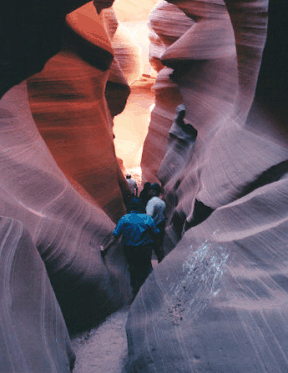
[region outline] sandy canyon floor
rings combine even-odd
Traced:
[[[100,373],[104,372],[115,373],[122,373],[125,366],[127,355],[127,343],[125,327],[129,310],[129,306],[120,310],[109,317],[101,324],[97,327],[77,335],[72,338],[72,345],[73,349],[76,354],[76,360],[73,373]]]
[[[74,365],[73,373],[100,373],[104,372],[115,373],[124,373],[127,360],[128,346],[127,348],[126,325],[129,309],[129,305],[116,312],[107,318],[106,320],[96,327],[84,332],[78,334],[71,338],[72,340],[72,346],[76,356],[75,367]],[[158,262],[154,257],[151,262],[154,269],[157,266]]]

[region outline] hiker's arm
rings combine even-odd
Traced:
[[[101,250],[101,254],[107,255],[106,254],[110,248],[117,239],[119,237],[114,236],[113,231],[109,236],[109,238],[105,243],[103,246],[100,246]]]
[[[110,233],[110,235],[107,242],[106,242],[104,246],[100,246],[101,252],[102,257],[104,257],[113,244],[114,244],[121,234],[122,223],[120,219],[114,231]]]

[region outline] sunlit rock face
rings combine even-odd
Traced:
[[[111,114],[114,117],[123,111],[130,91],[130,84],[141,76],[141,58],[139,49],[135,44],[128,30],[120,23],[118,21],[114,10],[111,8],[103,11],[101,14],[106,31],[110,38],[114,53],[114,58],[110,67],[108,80],[106,84],[105,94]]]
[[[156,132],[164,122],[157,116],[152,117],[142,161],[146,180],[153,175],[163,181],[169,216],[165,242],[166,253],[173,249],[149,277],[132,305],[127,327],[130,357],[128,372],[264,372],[287,372],[288,331],[287,324],[287,249],[288,229],[287,212],[288,162],[287,109],[287,67],[284,62],[288,49],[282,31],[285,27],[287,11],[284,1],[277,4],[266,1],[228,1],[170,1],[191,20],[191,27],[173,42],[166,46],[161,39],[162,22],[168,22],[169,13],[158,18],[152,12],[153,30],[159,36],[157,57],[164,66],[174,70],[170,78],[179,91],[186,108],[185,122],[197,130],[197,137],[183,143],[181,128],[176,132],[172,114],[162,130],[169,134],[166,149],[161,142],[157,147]],[[143,160],[154,146],[163,157],[159,169]],[[171,110],[163,105],[161,111],[163,117]],[[182,164],[177,156],[177,133],[178,137],[178,152],[183,155]],[[177,162],[177,170],[173,168],[173,151]]]
[[[115,10],[118,20],[122,22],[140,22],[149,18],[149,15],[152,8],[157,2],[157,0],[146,0],[145,2],[141,2],[138,0],[116,0],[113,5],[113,9]]]
[[[1,88],[4,94],[0,102],[1,144],[1,185],[0,189],[1,217],[0,223],[1,259],[0,291],[1,297],[0,370],[18,372],[69,372],[74,359],[63,317],[71,330],[95,323],[129,300],[130,290],[126,264],[120,247],[116,243],[103,262],[100,253],[100,247],[116,225],[103,210],[107,211],[115,220],[125,211],[119,186],[121,177],[113,148],[112,117],[105,99],[105,86],[114,52],[101,21],[94,31],[98,37],[98,42],[93,44],[94,33],[88,28],[85,46],[78,41],[85,36],[82,27],[77,28],[77,22],[87,18],[86,12],[76,12],[69,16],[70,27],[64,36],[66,43],[64,49],[48,63],[43,73],[29,81],[29,96],[26,81],[14,85],[31,74],[40,70],[45,61],[58,51],[58,41],[54,46],[53,41],[61,39],[60,29],[55,32],[57,12],[53,18],[49,12],[45,20],[37,13],[41,23],[14,23],[13,33],[19,33],[22,43],[29,41],[29,27],[33,28],[34,36],[33,43],[25,45],[32,65],[23,64],[11,79],[7,71],[17,71],[17,66],[21,61],[12,43],[9,54],[1,54],[1,64],[6,67],[6,77],[0,72]],[[38,60],[36,50],[28,50],[44,40],[47,42],[47,53],[39,53]],[[83,4],[74,2],[74,6],[65,8],[62,15]],[[24,7],[19,7],[18,21]],[[31,106],[37,122],[37,127],[31,112]],[[11,29],[7,28],[8,37]],[[123,85],[127,85],[123,77]]]
[[[49,61],[42,72],[29,79],[28,90],[30,97],[30,106],[38,128],[59,166],[69,179],[83,187],[89,194],[110,216],[116,222],[125,212],[118,180],[121,176],[113,145],[112,118],[105,96],[106,83],[108,78],[112,79],[107,92],[108,98],[114,94],[123,98],[123,103],[119,98],[117,107],[111,103],[110,107],[112,112],[122,111],[129,93],[129,88],[119,66],[114,64],[113,72],[108,68],[112,60],[112,47],[109,39],[105,32],[101,19],[97,14],[92,3],[88,3],[67,17],[67,28],[65,33],[63,50]],[[115,90],[116,83],[119,89]]]
[[[74,249],[70,248],[72,238],[59,238],[61,242],[55,242],[55,248],[41,244],[39,246],[61,306],[69,325],[75,322],[74,318],[79,318],[78,312],[83,313],[88,322],[90,316],[97,319],[121,304],[123,295],[128,289],[119,290],[117,283],[121,278],[118,266],[124,271],[122,280],[125,284],[125,267],[123,257],[114,267],[118,280],[114,278],[100,260],[99,253],[99,245],[114,226],[96,205],[101,207],[116,222],[125,212],[120,185],[125,190],[125,182],[116,158],[113,143],[112,117],[105,96],[107,79],[110,78],[127,92],[120,106],[124,107],[129,90],[125,78],[118,65],[118,75],[116,69],[109,70],[113,51],[102,20],[96,13],[92,3],[88,3],[67,16],[67,24],[62,51],[48,61],[43,71],[29,79],[28,86],[30,105],[37,127],[58,165],[73,186],[84,198],[76,203],[80,209],[75,214],[75,219],[85,220],[77,228],[81,243],[76,239]],[[75,275],[77,278],[80,272],[83,283],[78,289],[77,296],[67,292],[66,288]],[[110,17],[106,22],[106,28],[112,38],[118,25]],[[63,277],[58,275],[60,268],[69,266],[74,264]],[[60,264],[61,251],[70,252]],[[58,259],[49,251],[60,250]],[[50,230],[46,228],[44,235],[49,234]],[[93,208],[93,213],[84,210]],[[54,265],[49,264],[52,257]],[[91,307],[91,295],[94,306]],[[72,208],[71,201],[68,210]],[[70,224],[64,221],[68,228]],[[70,313],[73,308],[76,312]]]
[[[122,23],[117,21],[116,15],[113,9],[108,9],[103,12],[103,18],[105,23],[109,25],[110,30],[110,36],[112,44],[115,57],[113,62],[117,63],[119,65],[118,69],[114,73],[116,79],[116,75],[119,78],[120,71],[124,76],[126,80],[126,85],[131,83],[137,79],[141,77],[141,65],[140,52],[139,47],[137,47],[130,32]],[[111,25],[112,21],[117,22],[117,30],[111,30]],[[114,71],[112,62],[110,70],[111,75],[111,70]],[[110,75],[109,80],[113,79]],[[117,100],[121,99],[120,95]]]
[[[143,181],[157,181],[157,173],[164,155],[170,128],[175,115],[176,106],[182,102],[182,98],[178,86],[170,80],[169,76],[173,71],[172,69],[163,65],[160,58],[167,48],[172,44],[196,22],[186,16],[178,7],[163,0],[159,2],[152,10],[149,21],[150,33],[150,42],[149,59],[151,64],[158,74],[155,84],[153,88],[155,92],[155,107],[152,112],[148,135],[147,136],[144,145],[141,163]]]
[[[125,283],[125,267],[121,260],[114,262],[115,258],[120,255],[118,251],[112,255],[112,263],[105,266],[100,256],[99,246],[114,227],[113,223],[82,189],[76,190],[60,170],[41,137],[35,125],[30,111],[25,83],[13,88],[1,100],[1,109],[4,116],[2,125],[3,132],[2,137],[2,187],[1,199],[3,216],[19,219],[29,232],[45,263],[51,281],[67,321],[69,325],[89,321],[89,317],[100,318],[107,312],[121,303],[121,297],[118,286],[124,286],[119,281]],[[124,277],[119,276],[119,272],[123,272]],[[13,136],[19,132],[22,136]]]

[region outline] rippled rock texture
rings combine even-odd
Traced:
[[[14,219],[1,217],[0,222],[0,238],[1,242],[0,259],[1,276],[0,281],[0,294],[1,298],[0,307],[0,338],[1,342],[0,353],[0,372],[69,372],[73,364],[75,357],[72,351],[68,334],[62,314],[52,288],[43,262],[28,231],[21,222]]]
[[[62,51],[48,61],[43,71],[29,79],[28,86],[30,107],[38,129],[57,163],[69,181],[78,192],[74,219],[73,230],[79,238],[71,245],[74,236],[61,237],[61,242],[55,243],[55,248],[40,246],[47,266],[54,250],[60,246],[59,256],[53,259],[57,266],[50,275],[64,313],[70,324],[77,323],[79,318],[97,320],[121,305],[129,295],[124,261],[120,248],[114,257],[104,265],[99,256],[99,247],[114,226],[102,209],[116,222],[125,212],[122,195],[127,187],[116,158],[113,142],[113,117],[117,111],[122,111],[130,91],[128,84],[116,58],[110,67],[113,56],[111,41],[117,31],[117,21],[112,11],[103,11],[102,18],[94,11],[92,3],[88,3],[67,16]],[[74,276],[77,283],[83,283],[73,295],[74,289],[67,293],[66,287]],[[68,276],[67,281],[56,273],[62,267],[69,267],[64,272],[64,277]],[[60,260],[62,250],[69,252],[68,256]],[[72,199],[67,207],[73,212]],[[118,96],[117,107],[113,95]],[[66,225],[70,214],[66,212],[68,216],[64,221]],[[85,198],[78,202],[80,194]],[[124,74],[129,78],[129,72]]]
[[[42,72],[29,79],[28,88],[31,109],[38,128],[59,166],[69,179],[83,188],[116,223],[125,211],[123,203],[120,185],[125,183],[116,158],[113,143],[112,117],[123,110],[130,91],[130,89],[116,58],[109,69],[113,56],[113,48],[102,24],[102,19],[96,13],[92,3],[89,3],[68,15],[62,51],[49,60]],[[104,19],[106,28],[112,39],[117,30],[117,21],[111,12],[106,11]]]
[[[64,8],[51,1],[43,15],[34,3],[30,2],[25,10],[19,4],[17,17],[13,19],[14,10],[9,13],[9,4],[1,11],[12,22],[1,37],[5,45],[18,34],[23,45],[19,51],[12,43],[9,50],[2,49],[1,62],[7,71],[1,70],[0,81],[4,94],[0,102],[1,139],[0,143],[1,171],[0,201],[1,207],[0,235],[1,243],[1,264],[0,289],[1,295],[0,342],[0,372],[69,372],[74,360],[65,323],[72,330],[94,324],[130,300],[130,288],[126,265],[120,246],[116,243],[103,263],[99,246],[103,244],[115,226],[114,222],[125,212],[122,196],[126,183],[120,171],[115,154],[113,143],[112,119],[115,112],[123,109],[129,93],[129,86],[119,66],[110,71],[113,55],[113,50],[108,34],[112,37],[117,28],[112,18],[110,24],[97,14],[91,3],[70,14],[67,18],[64,34],[60,32],[64,25],[64,14],[85,3],[80,1]],[[49,61],[42,72],[30,78],[27,85],[23,79],[42,69],[44,61],[59,52]],[[118,88],[119,92],[118,106],[108,101]],[[31,23],[27,22],[27,13],[34,4],[36,9],[31,12]],[[22,66],[19,53],[27,43],[26,48]],[[106,90],[106,85],[108,78],[115,85]],[[58,52],[62,36],[64,41],[62,50]],[[14,71],[13,79],[9,77],[8,71]],[[101,1],[100,9],[109,2]],[[95,16],[91,19],[89,11],[94,11]],[[31,62],[26,66],[26,56]]]
[[[132,305],[127,327],[130,356],[127,372],[286,372],[288,367],[287,288],[288,197],[287,100],[287,41],[283,35],[287,14],[286,2],[250,1],[172,1],[168,4],[162,1],[152,10],[150,22],[152,28],[151,60],[159,71],[155,87],[157,99],[144,149],[142,164],[145,179],[159,178],[163,182],[169,217],[165,240],[166,257],[148,279]],[[177,126],[175,109],[181,101],[186,107],[185,125],[197,130],[197,136],[188,136],[183,126]],[[178,32],[176,18],[181,14]]]
[[[150,35],[150,42],[151,40],[149,55],[151,64],[158,73],[157,79],[153,88],[155,92],[155,107],[151,114],[151,120],[148,134],[145,141],[144,146],[141,164],[143,181],[156,181],[159,168],[164,155],[170,127],[175,116],[175,111],[178,104],[181,104],[182,100],[181,94],[177,85],[170,80],[169,76],[173,71],[172,69],[163,65],[160,58],[166,49],[195,23],[173,4],[170,4],[163,0],[155,6],[150,15],[149,24],[151,30]]]

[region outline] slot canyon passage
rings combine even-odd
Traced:
[[[86,0],[14,1],[1,3],[0,109],[1,173],[0,202],[0,373],[42,373],[87,372],[138,373],[241,372],[286,373],[288,369],[288,156],[287,8],[286,0],[145,0],[145,4],[136,0]],[[162,183],[167,209],[167,219],[163,247],[166,256],[153,270],[133,301],[128,270],[121,242],[116,241],[103,261],[100,251],[121,216],[126,213],[125,200],[128,190],[125,175],[126,170],[133,171],[141,182],[156,181]],[[185,105],[186,115],[182,125],[176,119],[180,103]]]

